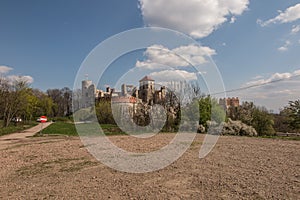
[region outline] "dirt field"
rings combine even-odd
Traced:
[[[199,150],[203,137],[199,135],[191,147],[181,158],[171,165],[159,171],[145,174],[131,174],[115,171],[96,161],[83,146],[78,137],[49,137],[33,138],[29,140],[19,141],[0,151],[0,199],[198,199],[300,199],[300,141],[294,141],[241,137],[221,137],[213,151],[204,159],[198,159]],[[120,146],[128,147],[132,150],[146,152],[148,148],[147,142],[136,142],[136,140],[130,140],[125,136],[114,136],[110,139]],[[168,142],[173,136],[172,134],[163,134],[156,137],[157,142],[151,143],[160,146]]]

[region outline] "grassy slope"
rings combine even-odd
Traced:
[[[77,130],[75,126],[73,123],[59,122],[55,122],[46,128],[41,132],[44,134],[59,134],[73,136],[78,136]],[[124,134],[116,125],[104,124],[102,124],[101,127],[106,135],[117,135]],[[87,130],[87,134],[93,134],[93,132],[97,132],[97,124],[79,124],[77,128],[82,128],[85,130]]]

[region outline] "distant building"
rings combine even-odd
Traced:
[[[96,96],[96,90],[95,85],[91,82],[93,81],[88,80],[84,80],[83,82],[82,80],[82,91],[81,104],[82,106],[80,107],[86,108],[91,106],[95,104],[94,103]]]
[[[231,98],[223,98],[219,99],[219,105],[223,107],[225,109],[223,110],[228,110],[230,108],[235,108],[239,107],[240,104],[239,99],[238,97],[235,97]]]
[[[144,76],[139,82],[139,86],[138,88],[131,85],[122,84],[121,88],[121,92],[118,92],[114,89],[107,86],[106,91],[97,90],[94,84],[90,80],[86,80],[82,81],[82,106],[80,107],[86,108],[94,105],[96,101],[110,101],[115,104],[117,103],[120,104],[129,105],[134,108],[134,104],[143,103],[149,105],[157,104],[161,104],[165,101],[166,97],[166,88],[164,85],[157,90],[155,87],[155,80],[154,80],[148,76]],[[240,106],[240,102],[238,97],[234,97],[232,98],[223,98],[219,99],[219,105],[223,107],[227,112],[231,108],[236,108]]]
[[[166,95],[166,90],[164,86],[159,89],[161,90],[155,90],[155,81],[148,76],[146,76],[138,82],[140,83],[138,94],[139,99],[143,100],[142,101],[142,102],[152,105],[155,103],[159,103],[163,101],[165,99]]]
[[[146,76],[139,81],[139,89],[131,85],[122,84],[121,88],[121,92],[114,91],[116,90],[107,86],[106,91],[97,90],[94,84],[90,80],[86,80],[82,81],[82,107],[86,108],[94,105],[95,101],[99,101],[106,100],[111,101],[114,103],[119,103],[134,104],[140,102],[150,105],[163,102],[166,96],[166,88],[163,86],[158,90],[155,89],[155,81],[148,76]]]

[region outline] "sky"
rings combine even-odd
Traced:
[[[229,97],[238,97],[243,101],[250,101],[275,111],[287,105],[288,101],[299,99],[300,89],[300,58],[300,1],[292,0],[184,0],[66,0],[47,0],[43,1],[35,0],[0,0],[0,75],[13,80],[21,77],[29,81],[32,87],[45,91],[51,88],[73,87],[75,79],[85,79],[85,74],[76,75],[90,54],[97,46],[117,34],[137,28],[150,27],[159,27],[171,29],[179,32],[196,41],[199,45],[180,42],[171,36],[164,39],[174,40],[171,44],[163,42],[151,44],[147,47],[122,55],[108,66],[105,75],[99,82],[99,87],[106,85],[113,85],[123,80],[131,80],[135,82],[140,79],[142,75],[147,74],[162,82],[177,77],[186,80],[193,80],[202,75],[209,74],[208,70],[193,71],[189,65],[201,66],[206,63],[214,64],[220,72],[226,90],[230,91],[238,88],[251,88],[227,93]],[[126,41],[116,45],[112,49],[116,49]],[[263,84],[257,88],[250,86]],[[89,76],[92,80],[93,72]],[[101,66],[101,55],[99,58]]]

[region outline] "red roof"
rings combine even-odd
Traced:
[[[146,76],[140,80],[140,82],[143,81],[155,81],[153,79],[148,76]]]

